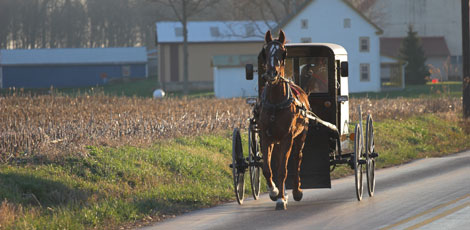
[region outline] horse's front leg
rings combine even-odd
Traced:
[[[269,195],[273,201],[275,200],[278,195],[279,191],[272,179],[272,173],[271,162],[272,154],[274,146],[274,143],[265,141],[262,141],[267,139],[268,138],[265,136],[261,138],[261,150],[263,157],[263,174],[267,182],[269,193]]]
[[[295,138],[294,141],[292,149],[293,159],[294,159],[295,171],[294,181],[293,196],[295,201],[299,201],[303,198],[303,193],[301,188],[300,175],[300,170],[302,159],[302,152],[307,134],[307,130],[305,129],[302,133]]]
[[[288,161],[292,149],[293,141],[292,136],[289,135],[288,137],[284,138],[285,139],[280,142],[280,149],[279,147],[280,155],[282,157],[279,157],[280,161],[278,167],[278,179],[279,183],[278,184],[280,188],[279,189],[278,199],[276,205],[276,210],[283,210],[287,209],[287,199],[285,196],[285,182],[287,177],[288,169],[287,171]]]

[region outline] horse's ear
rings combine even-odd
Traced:
[[[265,35],[265,42],[268,43],[272,41],[273,39],[271,33],[271,32],[272,31],[268,30]]]
[[[279,35],[279,39],[278,37],[279,42],[280,42],[284,45],[286,43],[286,39],[284,31],[281,29]]]

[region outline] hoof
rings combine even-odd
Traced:
[[[281,198],[279,198],[276,203],[276,210],[286,210],[287,208],[287,201],[286,201]]]
[[[271,200],[276,201],[277,199],[277,195],[278,197],[279,191],[278,189],[274,184],[272,188],[268,188],[269,192],[269,197],[270,195]]]
[[[293,190],[293,196],[295,201],[299,201],[301,200],[303,196],[303,192],[301,190],[295,191],[297,190]]]

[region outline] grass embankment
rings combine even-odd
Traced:
[[[89,156],[85,158],[70,157],[60,161],[37,164],[33,163],[2,166],[0,170],[0,197],[4,198],[0,210],[0,229],[66,229],[115,228],[126,223],[145,220],[153,221],[189,210],[214,205],[231,199],[231,178],[227,160],[230,158],[231,143],[226,136],[208,136],[193,138],[180,138],[169,141],[163,141],[147,148],[123,147],[119,148],[89,147]]]
[[[229,131],[219,135],[210,135],[161,141],[150,147],[121,147],[117,148],[105,147],[89,147],[89,156],[85,158],[77,157],[69,157],[61,161],[43,162],[37,165],[33,162],[5,165],[0,168],[0,196],[3,200],[0,210],[0,229],[69,229],[116,228],[120,226],[136,226],[128,223],[153,222],[177,214],[198,208],[207,207],[226,201],[233,200],[231,171],[228,166],[231,160],[231,139]],[[470,148],[470,135],[458,119],[450,119],[446,116],[429,114],[405,119],[399,121],[388,119],[375,123],[376,148],[380,155],[377,162],[378,168],[400,164],[418,158],[444,155]],[[333,177],[351,173],[344,166],[335,171]],[[243,139],[246,147],[246,134]]]

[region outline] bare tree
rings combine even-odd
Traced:
[[[352,5],[366,16],[372,21],[377,24],[381,24],[383,19],[383,16],[385,11],[384,6],[380,4],[378,0],[348,0]]]
[[[188,79],[188,32],[187,27],[188,19],[200,13],[208,7],[212,7],[221,0],[153,0],[153,2],[159,3],[172,9],[177,19],[182,23],[183,36],[183,91],[186,96],[189,92]]]
[[[273,29],[287,18],[291,16],[297,12],[303,4],[310,0],[238,0],[236,1],[231,1],[230,3],[225,5],[225,10],[222,12],[231,12],[231,20],[236,20],[264,21],[268,29]],[[259,27],[254,27],[258,32],[263,35],[267,31],[262,31],[263,29]],[[237,34],[233,34],[229,36],[244,36]],[[255,23],[252,25],[260,25]]]

